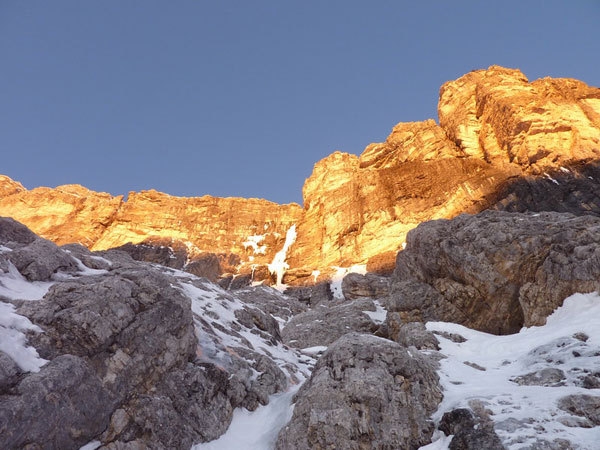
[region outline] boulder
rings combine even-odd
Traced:
[[[407,349],[394,342],[374,336],[350,333],[337,340],[319,359],[310,378],[297,393],[293,417],[286,427],[280,432],[276,446],[277,450],[292,449],[335,448],[352,449],[375,448],[398,448],[414,450],[430,442],[434,427],[429,418],[441,400],[442,395],[434,365],[414,349]]]
[[[500,439],[494,430],[493,423],[476,417],[471,410],[464,408],[460,408],[451,411],[444,414],[438,428],[448,435],[454,435],[448,448],[450,450],[504,450],[505,448]]]
[[[112,392],[104,386],[93,367],[82,358],[66,354],[56,358],[43,367],[40,372],[31,374],[24,378],[9,392],[0,392],[0,443],[2,448],[47,448],[76,449],[86,444],[93,436],[97,436],[107,427],[116,399]]]
[[[8,254],[8,258],[16,267],[21,274],[30,281],[46,281],[50,280],[52,276],[59,271],[66,272],[73,272],[77,270],[76,262],[66,253],[60,250],[57,245],[49,241],[39,238],[26,245],[18,247]]]
[[[561,398],[558,403],[558,407],[562,410],[570,413],[578,417],[584,418],[584,422],[580,425],[588,428],[600,426],[600,397],[596,396],[581,394],[573,394]]]
[[[327,346],[345,334],[352,332],[374,333],[379,327],[364,311],[375,311],[376,307],[371,299],[360,299],[332,306],[319,305],[315,308],[293,316],[281,331],[283,342],[290,346],[301,349],[318,346]]]
[[[294,316],[307,311],[307,306],[302,302],[298,300],[293,296],[283,294],[273,288],[266,286],[258,286],[254,287],[240,289],[235,292],[236,297],[243,302],[253,306],[279,320],[284,324]]]
[[[301,302],[314,308],[319,305],[329,305],[333,300],[333,294],[331,290],[329,282],[319,282],[311,286],[293,287],[288,287],[284,292],[288,295],[297,299]]]
[[[350,273],[342,279],[342,292],[345,299],[350,300],[362,297],[375,298],[373,299],[385,297],[389,294],[389,278],[369,273],[364,275],[356,273]]]
[[[451,220],[440,220],[423,223],[409,234],[406,249],[399,253],[392,283],[388,310],[398,312],[404,321],[450,321],[495,334],[514,333],[523,326],[542,325],[549,314],[560,305],[565,298],[576,292],[592,292],[600,289],[600,218],[593,216],[576,216],[566,213],[529,213],[523,214],[488,211],[473,216],[465,214]]]

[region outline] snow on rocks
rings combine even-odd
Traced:
[[[569,441],[574,447],[589,450],[596,449],[600,438],[600,432],[588,408],[598,407],[600,397],[595,389],[599,386],[596,381],[600,376],[600,297],[597,293],[572,295],[550,316],[545,326],[525,328],[513,335],[497,336],[475,331],[459,325],[441,322],[429,322],[426,329],[438,334],[442,354],[447,357],[440,361],[441,367],[439,373],[445,396],[433,418],[439,422],[445,413],[460,408],[481,409],[488,415],[504,446],[509,449],[552,448],[564,441]],[[466,338],[466,342],[454,342],[445,338],[443,333],[457,334]]]
[[[32,324],[29,319],[16,313],[14,305],[0,302],[0,354],[3,353],[9,356],[18,366],[22,371],[31,372],[38,372],[43,365],[47,363],[47,360],[40,358],[35,348],[26,345],[27,340],[25,334],[26,331],[42,332],[40,328]]]

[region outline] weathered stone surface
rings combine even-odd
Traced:
[[[128,253],[134,260],[155,263],[177,269],[182,269],[186,263],[188,258],[187,249],[183,243],[169,239],[146,239],[143,242],[136,244],[130,242],[115,248]]]
[[[389,293],[389,278],[368,273],[364,275],[356,273],[350,273],[343,278],[342,283],[342,291],[344,298],[350,300],[362,297],[375,298],[381,298],[387,296]]]
[[[66,272],[74,272],[77,268],[76,262],[67,254],[59,249],[55,243],[42,239],[37,239],[32,242],[24,246],[17,248],[8,254],[8,259],[14,264],[21,274],[31,281],[45,281],[50,280],[51,276],[59,271]]]
[[[329,282],[321,282],[312,286],[298,287],[288,287],[285,291],[286,294],[295,298],[299,301],[314,308],[319,305],[328,306],[334,300],[332,291],[331,290]]]
[[[327,346],[345,334],[351,332],[359,332],[372,333],[376,331],[378,327],[364,311],[375,311],[376,307],[371,299],[360,299],[354,301],[331,306],[320,305],[315,308],[293,316],[281,331],[283,342],[295,348],[305,348],[317,346]]]
[[[4,392],[7,389],[15,384],[18,380],[18,375],[22,372],[18,365],[6,354],[0,350],[0,393]]]
[[[420,350],[439,350],[439,343],[434,334],[426,329],[424,324],[420,322],[401,323],[393,319],[397,313],[388,313],[386,319],[388,330],[388,337],[399,343],[401,345],[408,348],[412,346]]]
[[[538,371],[525,374],[514,378],[512,381],[520,385],[524,385],[531,386],[529,385],[542,386],[559,386],[562,381],[566,379],[565,374],[561,369],[555,368],[545,368]]]
[[[586,421],[579,426],[585,426],[586,428],[600,425],[600,397],[596,396],[578,394],[574,394],[561,398],[558,403],[559,408],[572,414],[586,419]]]
[[[20,183],[13,180],[7,176],[3,175],[0,175],[0,198],[6,197],[26,190],[24,186]]]
[[[504,450],[501,440],[495,432],[492,423],[475,417],[469,409],[463,408],[459,408],[444,414],[438,428],[448,435],[454,435],[454,436],[448,448],[451,450]]]
[[[62,355],[50,362],[38,373],[31,374],[22,380],[11,393],[0,394],[0,442],[3,448],[25,448],[28,444],[36,448],[49,448],[76,449],[87,443],[91,436],[98,435],[107,426],[114,403],[114,398],[111,392],[105,388],[92,367],[81,358],[71,355]]]
[[[474,71],[442,86],[438,108],[440,123],[448,135],[467,155],[479,157],[491,162],[516,163],[533,172],[541,172],[550,167],[567,164],[575,160],[592,160],[600,158],[600,90],[577,80],[544,78],[530,83],[521,71],[493,66],[488,69]]]
[[[37,239],[37,236],[28,228],[24,225],[9,217],[0,217],[0,240],[6,247],[13,248],[17,244],[21,244],[25,245],[31,243]]]
[[[263,286],[255,286],[257,287],[240,289],[235,292],[236,297],[245,303],[247,303],[283,322],[287,322],[290,318],[307,310],[307,306],[302,302],[298,300],[293,296],[283,295],[271,287]]]
[[[287,388],[289,380],[296,383],[309,375],[300,369],[297,357],[281,343],[278,322],[266,311],[273,309],[284,315],[299,305],[293,300],[266,288],[245,292],[247,305],[204,279],[133,260],[129,254],[116,250],[94,253],[77,244],[62,248],[34,236],[34,240],[14,220],[4,220],[1,229],[6,242],[0,241],[0,282],[16,277],[8,268],[6,261],[21,250],[35,247],[38,257],[31,259],[41,267],[53,267],[46,262],[62,258],[81,260],[69,274],[57,277],[42,300],[28,301],[10,299],[17,307],[16,312],[30,319],[42,332],[28,334],[28,341],[47,362],[36,374],[21,370],[9,356],[0,351],[0,448],[53,448],[76,449],[93,440],[100,440],[105,448],[189,449],[192,444],[215,439],[228,428],[234,408],[241,406],[252,410],[269,402],[269,396]],[[268,350],[276,349],[278,360]],[[31,264],[19,269],[26,273]],[[311,359],[304,357],[303,368]],[[288,298],[289,303],[286,307],[281,300]]]
[[[317,363],[311,377],[298,392],[293,417],[290,422],[280,433],[276,446],[278,450],[289,449],[338,448],[351,449],[374,448],[392,448],[415,449],[430,442],[433,425],[428,419],[442,397],[437,375],[431,363],[415,351],[410,351],[391,341],[368,335],[353,333],[344,336],[329,347]]]
[[[463,324],[472,328],[499,334],[518,331],[523,325],[527,326],[544,324],[546,317],[570,295],[577,292],[592,292],[600,289],[600,219],[593,216],[577,216],[556,213],[518,214],[489,211],[474,216],[462,215],[452,220],[441,220],[424,223],[408,235],[407,248],[398,255],[396,271],[393,277],[391,298],[388,307],[389,311],[398,311],[404,321],[445,320]]]

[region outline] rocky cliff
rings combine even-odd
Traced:
[[[460,213],[496,209],[513,211],[550,210],[580,214],[600,214],[600,169],[600,90],[577,80],[544,78],[530,83],[521,71],[496,66],[472,72],[441,86],[438,106],[439,125],[432,120],[397,124],[385,142],[369,145],[360,156],[336,152],[317,163],[303,188],[304,208],[294,204],[279,205],[261,200],[207,197],[179,198],[152,191],[130,193],[127,200],[73,186],[27,190],[7,177],[0,179],[0,215],[15,217],[40,235],[58,243],[79,242],[94,250],[146,242],[184,250],[182,266],[205,253],[217,254],[217,277],[229,272],[246,273],[248,278],[269,278],[267,266],[285,245],[286,232],[296,223],[297,238],[288,244],[285,262],[289,268],[282,282],[301,285],[318,279],[314,270],[319,270],[322,278],[331,274],[331,267],[365,264],[370,271],[391,272],[407,232],[426,220],[454,217]]]

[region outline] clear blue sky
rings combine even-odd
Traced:
[[[360,154],[368,143],[383,141],[397,122],[435,118],[439,85],[472,70],[496,64],[520,68],[532,80],[546,75],[578,78],[594,86],[600,86],[600,1],[521,0],[517,1],[320,1],[112,0],[0,0],[0,171],[30,187],[78,183],[95,190],[119,194],[153,188],[173,195],[196,196],[204,195],[258,197],[282,203],[301,200],[301,189],[315,162],[336,150]]]

